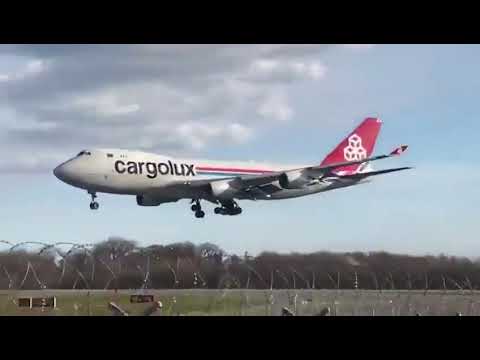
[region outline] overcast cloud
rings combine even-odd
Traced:
[[[17,45],[1,45],[0,50],[0,108],[1,148],[0,172],[46,171],[66,157],[88,147],[114,147],[194,154],[212,145],[224,146],[228,143],[243,144],[252,139],[261,127],[278,126],[293,119],[295,111],[289,101],[289,86],[300,81],[320,81],[328,75],[328,69],[321,61],[321,55],[330,45]],[[345,46],[353,50],[364,50],[370,46]]]

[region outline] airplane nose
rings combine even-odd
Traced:
[[[53,171],[54,175],[60,180],[67,183],[75,179],[76,175],[76,168],[72,162],[68,161],[56,167]]]
[[[64,166],[63,164],[58,166],[53,170],[54,175],[59,179],[60,179],[61,181],[64,176]]]

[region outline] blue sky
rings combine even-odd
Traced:
[[[480,47],[476,45],[380,45],[359,47],[331,46],[309,49],[242,47],[214,52],[201,62],[202,50],[185,45],[185,49],[132,51],[100,49],[84,50],[7,47],[0,51],[0,93],[5,92],[0,107],[4,132],[0,181],[3,192],[0,216],[3,220],[1,239],[16,242],[31,240],[47,242],[71,241],[81,243],[99,242],[110,236],[121,236],[146,244],[188,241],[196,243],[213,242],[229,252],[292,251],[386,251],[414,254],[446,254],[476,257],[480,255],[480,244],[476,230],[480,172],[477,150],[479,133],[478,110]],[[414,170],[378,177],[371,184],[290,200],[271,202],[243,202],[243,215],[233,217],[213,216],[213,206],[205,204],[207,215],[203,220],[194,219],[186,201],[153,208],[138,207],[133,197],[99,194],[100,211],[89,211],[87,194],[58,181],[51,172],[52,167],[85,147],[107,145],[131,148],[150,148],[155,151],[209,158],[297,163],[316,163],[366,116],[381,116],[384,122],[375,153],[385,153],[400,144],[409,144],[411,149],[401,158],[375,162],[374,168],[414,166]],[[135,66],[133,72],[146,73],[144,78],[113,73],[97,80],[95,72],[104,57],[115,63],[117,51]],[[263,58],[268,58],[278,71],[266,78],[262,71],[242,73],[249,79],[242,84],[228,81]],[[156,70],[156,59],[182,57],[181,65],[172,60],[168,74]],[[150,94],[140,86],[156,86],[158,104],[149,98]],[[209,85],[204,73],[226,85]],[[177,65],[186,82],[171,76]],[[79,65],[73,61],[76,51],[86,58]],[[186,112],[177,96],[190,101]],[[199,56],[187,62],[187,50]],[[149,75],[159,83],[145,85]],[[191,137],[202,133],[201,142]],[[147,135],[156,131],[154,140]],[[134,99],[133,105],[124,99]]]

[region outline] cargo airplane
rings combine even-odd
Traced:
[[[247,162],[238,163],[202,160],[182,159],[150,153],[117,149],[93,149],[81,151],[78,155],[56,167],[53,172],[58,179],[72,186],[86,190],[91,196],[90,209],[95,210],[99,208],[99,204],[95,201],[98,192],[136,196],[137,204],[141,206],[156,206],[184,199],[191,200],[191,209],[197,218],[203,218],[205,214],[199,201],[204,200],[216,204],[214,213],[224,215],[239,215],[242,211],[236,200],[276,200],[294,198],[366,183],[374,176],[409,169],[411,167],[403,167],[374,171],[371,167],[370,162],[399,155],[407,149],[406,145],[400,146],[387,155],[371,156],[382,122],[379,118],[367,118],[336,147],[317,165],[298,166],[278,165],[264,165]]]

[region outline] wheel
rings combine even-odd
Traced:
[[[203,218],[205,215],[204,211],[200,210],[195,212],[195,217],[198,218]]]
[[[222,208],[221,207],[218,207],[214,208],[214,213],[216,214],[220,214],[222,212]]]
[[[198,206],[197,204],[193,204],[191,207],[191,209],[193,212],[197,212],[198,209],[199,211]]]
[[[241,214],[242,210],[240,207],[235,207],[237,208],[229,209],[222,209],[222,213],[223,215],[227,215],[232,216]]]
[[[99,208],[99,204],[96,202],[91,202],[90,205],[90,209],[93,210],[97,210]]]

